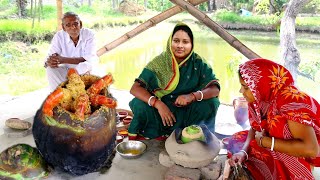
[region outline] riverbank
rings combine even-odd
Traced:
[[[223,22],[218,23],[225,29],[230,30],[235,30],[239,31],[244,30],[250,30],[266,32],[274,32],[278,31],[277,27],[273,25],[261,25],[253,24],[237,23]],[[312,27],[300,26],[296,26],[296,32],[307,33],[317,34],[320,33],[320,27]]]
[[[32,20],[24,19],[0,19],[0,42],[17,41],[34,44],[43,41],[50,42],[56,30],[56,19],[52,17],[48,19],[43,19],[40,25],[36,23],[34,28],[31,28]],[[227,30],[252,30],[264,32],[268,32],[277,31],[280,20],[278,16],[262,15],[255,15],[248,17],[244,17],[232,12],[227,11],[223,12],[218,11],[216,12],[206,12],[205,14],[210,18]],[[83,21],[84,27],[93,29],[97,31],[105,29],[110,29],[131,26],[138,26],[162,12],[158,12],[148,11],[143,14],[138,16],[126,16],[122,14],[118,16],[112,15],[108,15],[96,17],[91,14],[84,13],[81,17]],[[296,31],[298,32],[311,33],[316,34],[320,32],[320,27],[318,24],[320,17],[312,15],[308,16],[304,15],[305,16],[298,16],[296,20]],[[159,23],[165,22],[174,23],[178,21],[187,21],[192,23],[203,24],[201,22],[191,15],[185,12],[174,15],[167,19],[163,20]]]

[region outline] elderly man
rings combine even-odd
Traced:
[[[98,58],[96,54],[96,49],[95,38],[94,34],[92,30],[86,28],[82,28],[82,23],[78,15],[72,12],[68,12],[63,15],[62,22],[62,26],[63,30],[58,31],[54,36],[51,42],[51,46],[49,50],[48,55],[46,59],[44,67],[46,68],[48,80],[51,91],[53,91],[58,85],[66,80],[67,73],[69,68],[75,68],[78,72],[80,74],[90,73],[94,64],[98,63]]]

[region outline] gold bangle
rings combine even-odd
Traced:
[[[262,138],[263,140],[264,136],[262,136],[259,138],[259,142],[260,146],[261,147],[265,148],[262,143]]]

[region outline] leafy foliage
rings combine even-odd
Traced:
[[[268,14],[270,9],[270,1],[268,0],[262,0],[257,4],[256,9],[257,13],[262,14]],[[276,15],[279,15],[283,9],[281,8],[285,5],[284,4],[288,2],[287,0],[274,0],[274,4],[273,5],[276,10]]]
[[[252,10],[253,4],[254,4],[254,0],[229,0],[233,6],[235,12],[236,12],[242,8],[250,10]]]
[[[13,7],[14,6],[13,2],[12,4],[10,0],[1,0],[0,3],[0,10],[2,11],[7,9],[7,7]]]
[[[304,63],[303,63],[299,65],[299,70],[300,68],[301,72],[310,76],[311,76],[312,80],[316,81],[320,81],[320,79],[316,76],[319,71],[320,73],[320,62],[314,61],[310,61],[312,62]]]
[[[165,10],[172,7],[174,5],[168,0],[148,0],[147,7],[149,9],[162,12],[162,11],[166,11]],[[144,0],[139,0],[138,3],[143,4]]]
[[[56,17],[57,15],[57,10],[56,6],[50,5],[46,5],[42,7],[44,9],[41,12],[41,19],[49,19],[53,17]],[[28,9],[28,16],[32,17],[31,13],[31,9]],[[37,13],[36,18],[38,15]]]
[[[243,58],[239,56],[239,57],[232,59],[226,64],[227,73],[228,77],[233,77],[238,74],[237,72],[239,68],[239,66],[242,62],[243,64]]]
[[[274,15],[265,15],[247,16],[241,16],[238,14],[237,13],[226,10],[220,10],[216,12],[216,19],[221,22],[221,21],[223,22],[242,23],[254,24],[261,25],[272,25],[276,23],[279,19],[279,17]]]
[[[320,12],[320,0],[313,0],[311,1],[307,4],[305,6],[302,10],[301,12],[304,13],[309,13],[316,14]]]
[[[208,9],[208,7],[207,3],[201,3],[199,6],[199,10],[203,11],[207,11]]]
[[[255,9],[258,14],[267,14],[269,11],[269,0],[262,0],[256,5]]]
[[[220,21],[233,22],[231,23],[239,22],[241,18],[239,15],[234,12],[231,12],[227,10],[220,10],[216,12],[216,19]]]

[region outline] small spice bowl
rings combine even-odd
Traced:
[[[126,129],[122,129],[118,131],[118,135],[125,137],[128,136],[128,130]]]
[[[117,112],[117,116],[118,115],[120,120],[122,120],[128,116],[128,112],[124,111],[119,111],[121,112]]]
[[[123,124],[126,125],[131,123],[132,119],[132,117],[128,116],[122,120]]]
[[[221,140],[224,146],[228,146],[230,138],[231,137],[226,137]]]
[[[117,143],[121,143],[123,141],[124,137],[120,135],[117,135],[116,137],[116,141]]]
[[[130,140],[128,141],[124,141],[120,143],[116,146],[116,151],[124,158],[128,159],[132,159],[140,157],[142,154],[146,152],[147,146],[146,144],[140,141],[134,141]]]

